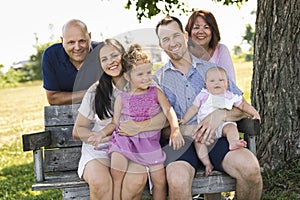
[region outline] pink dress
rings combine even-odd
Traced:
[[[134,136],[123,136],[119,135],[117,130],[114,131],[111,139],[109,143],[109,155],[113,152],[119,152],[130,160],[142,165],[152,165],[163,164],[166,158],[166,156],[159,143],[160,139],[161,131],[159,130],[152,131],[142,132]],[[161,112],[160,106],[158,103],[156,88],[157,87],[151,86],[148,91],[142,94],[138,94],[134,95],[124,92],[120,93],[121,97],[122,107],[120,121],[131,119],[137,121],[143,121],[147,119],[151,118]]]

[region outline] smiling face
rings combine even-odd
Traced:
[[[209,44],[212,38],[212,32],[210,27],[202,17],[198,16],[196,19],[194,24],[192,28],[191,34],[191,38],[198,44],[205,48],[205,49],[209,49]]]
[[[205,85],[207,89],[210,93],[215,95],[219,94],[223,94],[225,93],[228,86],[228,82],[225,70],[222,69],[217,67],[212,67],[214,68],[209,69],[206,74],[206,78]]]
[[[162,25],[159,27],[157,35],[158,35],[159,41],[160,46],[170,58],[174,60],[178,60],[182,59],[187,51],[187,35],[184,34],[181,30],[178,25],[175,21],[172,22],[166,25]]]
[[[133,66],[131,70],[130,71],[125,73],[125,77],[130,83],[131,91],[134,93],[139,93],[144,91],[148,89],[151,84],[152,80],[152,73],[151,68],[152,70],[152,64],[150,63],[140,63],[138,64]]]
[[[64,27],[64,30],[62,38],[61,36],[62,42],[62,44],[65,50],[69,57],[69,59],[77,69],[79,69],[87,56],[91,48],[91,35],[83,25],[77,22],[72,22],[68,24]]]
[[[121,75],[122,73],[121,56],[122,56],[120,52],[114,47],[110,45],[104,45],[101,49],[99,53],[100,61],[100,63],[104,72],[108,75],[112,77],[117,77]]]

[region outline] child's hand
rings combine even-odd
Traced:
[[[178,122],[180,125],[185,123],[186,122],[182,119],[178,119]]]
[[[180,128],[175,128],[177,129],[174,129],[171,133],[169,140],[169,146],[172,146],[173,144],[173,149],[176,150],[177,150],[182,147],[185,143],[185,142],[179,129]]]
[[[96,146],[100,143],[104,141],[101,140],[106,137],[104,135],[102,132],[91,132],[89,137],[87,141],[88,143],[94,146]]]

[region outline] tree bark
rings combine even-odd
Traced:
[[[300,0],[257,0],[257,7],[256,30],[254,42],[254,65],[251,94],[251,101],[253,105],[259,112],[262,118],[261,125],[260,134],[257,139],[257,156],[262,167],[270,169],[277,169],[288,165],[290,161],[296,159],[299,164],[300,150],[300,137],[299,126],[300,76]]]

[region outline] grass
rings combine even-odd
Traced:
[[[241,59],[240,59],[233,57],[234,67],[235,67],[236,79],[236,83],[239,88],[244,92],[244,96],[249,104],[250,102],[251,82],[252,78],[252,72],[253,66],[252,62],[246,62]]]
[[[22,134],[25,134],[44,130],[43,120],[43,106],[48,105],[41,80],[33,83],[17,87],[0,89],[0,159],[0,199],[3,200],[40,200],[61,199],[61,190],[32,191],[31,186],[34,180],[33,167],[32,152],[23,152],[22,147],[21,138]],[[300,169],[296,162],[288,166],[288,170],[284,169],[277,171],[267,171],[263,173],[264,185],[264,194],[262,199],[270,199],[287,200],[300,199],[300,189],[299,179]],[[252,74],[252,62],[243,62],[239,60],[234,60],[235,64],[236,72],[238,78],[237,84],[245,93],[246,100],[249,100]]]
[[[263,179],[264,187],[263,192],[264,194],[263,199],[266,200],[276,199],[277,200],[299,200],[300,198],[300,170],[299,161],[294,160],[290,164],[284,168],[274,171],[272,171],[268,170],[263,173]]]
[[[41,131],[44,129],[43,122],[43,106],[47,104],[45,93],[42,88],[42,83],[39,81],[28,85],[9,88],[0,89],[0,136],[0,152],[1,156],[0,165],[0,200],[25,199],[37,199],[60,199],[61,194],[59,190],[39,191],[32,191],[31,186],[34,180],[32,152],[22,152],[21,135],[23,134]]]

